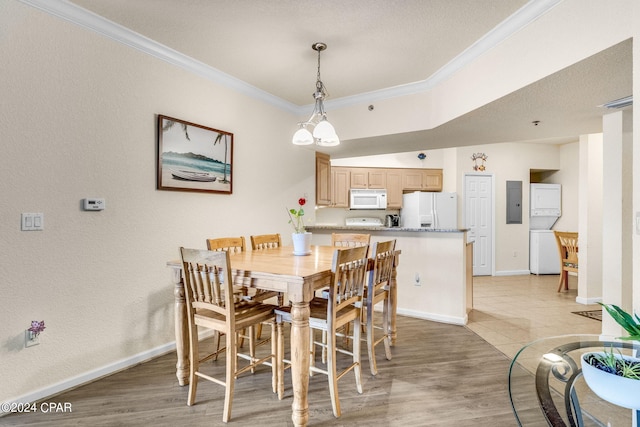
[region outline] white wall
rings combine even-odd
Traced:
[[[206,237],[271,232],[281,232],[286,242],[290,232],[284,207],[294,205],[302,194],[314,197],[314,151],[290,145],[290,137],[295,128],[296,118],[249,98],[237,94],[128,47],[14,1],[2,0],[0,19],[0,56],[2,60],[0,134],[3,140],[0,161],[0,258],[0,343],[0,402],[13,398],[80,377],[152,349],[170,349],[173,335],[173,288],[165,261],[177,258],[179,245],[204,248]],[[156,114],[164,114],[235,133],[233,195],[156,191]],[[20,212],[44,212],[44,231],[20,232]],[[46,327],[37,346],[24,349],[24,332],[33,320],[45,320]],[[101,212],[82,212],[79,203],[85,197],[105,197],[107,209]]]
[[[560,166],[559,170],[550,177],[549,183],[557,183],[562,184],[562,214],[556,223],[553,229],[561,231],[577,231],[579,212],[578,206],[579,172],[579,143],[562,144],[559,148],[559,154]]]

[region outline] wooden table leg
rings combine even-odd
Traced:
[[[177,357],[176,370],[176,374],[180,386],[188,385],[189,379],[188,341],[188,328],[186,316],[186,304],[181,269],[177,268],[172,268],[174,286],[175,308],[175,326],[176,348]]]
[[[292,419],[295,426],[306,426],[309,418],[308,401],[307,397],[309,380],[309,367],[310,363],[309,356],[310,335],[309,320],[310,313],[309,302],[296,302],[292,303],[291,314],[292,321],[291,334],[291,365],[293,389]]]

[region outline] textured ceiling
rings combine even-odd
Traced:
[[[71,0],[76,4],[140,34],[295,105],[311,105],[316,76],[317,55],[310,45],[318,40],[327,43],[328,49],[322,53],[322,77],[332,100],[426,80],[523,7],[532,4],[525,0],[361,0],[357,1],[335,0],[186,0]],[[603,111],[595,106],[632,94],[631,41],[622,43],[505,97],[432,130],[355,140],[327,150],[334,158],[419,150],[494,142],[521,141],[560,143],[575,140],[581,134],[600,131]],[[540,120],[542,125],[534,127],[531,120]]]
[[[72,0],[78,5],[285,100],[301,105],[313,103],[318,54],[310,48],[314,42],[325,42],[328,46],[321,59],[322,78],[328,89],[332,99],[424,80],[525,4],[527,0],[360,0],[356,1],[336,0],[190,0],[186,1],[166,0]]]

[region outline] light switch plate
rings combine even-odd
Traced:
[[[21,231],[40,231],[44,229],[44,217],[43,213],[21,213]]]

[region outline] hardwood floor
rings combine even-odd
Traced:
[[[509,357],[470,329],[474,326],[490,338],[505,341],[505,335],[490,332],[503,319],[506,330],[512,330],[515,314],[505,314],[504,305],[492,308],[490,301],[510,295],[527,294],[526,303],[533,307],[538,306],[536,293],[541,287],[539,280],[557,283],[557,276],[550,276],[556,279],[532,278],[476,278],[473,288],[479,302],[468,327],[457,326],[404,317],[398,317],[398,338],[391,361],[385,360],[383,351],[378,352],[378,374],[375,378],[368,373],[368,362],[363,351],[363,395],[357,393],[352,372],[338,382],[343,415],[337,420],[332,413],[327,379],[323,374],[310,377],[309,403],[310,407],[310,425],[317,426],[494,426],[516,425],[508,398],[507,377],[510,361]],[[0,418],[0,426],[175,426],[179,425],[200,426],[222,425],[223,387],[204,381],[200,382],[195,406],[187,407],[187,387],[179,387],[175,375],[175,353],[171,353],[46,400],[44,402],[70,403],[72,412],[15,414]],[[279,401],[271,391],[270,367],[262,367],[254,373],[241,376],[236,383],[231,425],[244,426],[291,426],[291,400],[290,371],[286,375],[285,400]],[[568,312],[573,298],[559,295],[553,289],[539,297],[567,303],[545,304],[550,312]],[[211,372],[224,372],[224,357],[210,365]],[[522,336],[523,322],[519,319],[517,335]]]

